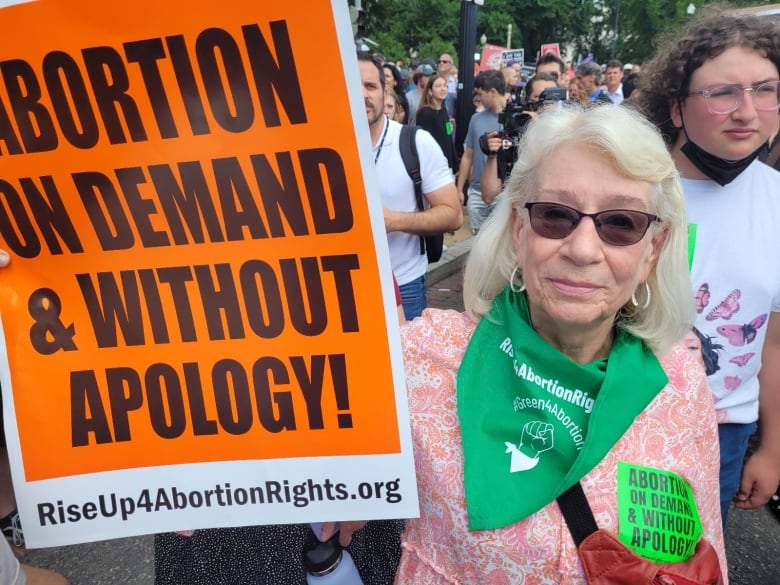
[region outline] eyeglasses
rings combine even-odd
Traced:
[[[728,114],[737,110],[743,102],[745,92],[752,92],[753,105],[756,110],[765,111],[777,110],[780,103],[779,97],[780,93],[780,81],[774,80],[746,87],[730,84],[718,85],[703,90],[690,92],[691,95],[699,95],[705,98],[705,104],[708,111],[713,114]]]
[[[597,233],[601,240],[607,244],[617,246],[626,246],[635,244],[643,238],[651,223],[659,219],[656,215],[635,210],[618,209],[601,211],[597,213],[584,213],[571,207],[561,204],[545,202],[526,203],[524,207],[528,210],[532,229],[539,236],[550,239],[562,239],[570,235],[576,228],[583,217],[589,217],[593,220]]]
[[[452,61],[448,60],[443,60],[441,59],[437,62],[441,64],[442,63],[452,63]]]

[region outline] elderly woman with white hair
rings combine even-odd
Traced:
[[[396,584],[608,583],[641,581],[595,581],[591,565],[580,559],[558,499],[577,488],[591,507],[598,532],[635,554],[654,572],[658,568],[696,565],[706,545],[711,578],[691,582],[722,583],[726,567],[718,501],[718,448],[714,411],[701,364],[680,340],[694,320],[693,297],[687,269],[687,225],[683,198],[675,166],[657,130],[629,108],[607,107],[548,112],[530,125],[519,149],[520,155],[494,213],[477,236],[465,269],[465,312],[429,310],[402,329],[422,515],[406,522],[401,563]]]

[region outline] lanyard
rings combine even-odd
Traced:
[[[384,115],[385,121],[384,130],[375,155],[375,165],[377,162],[380,154],[382,150],[385,139],[388,131],[389,125],[389,121],[386,115]]]

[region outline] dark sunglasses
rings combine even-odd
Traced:
[[[643,238],[651,223],[659,219],[656,215],[635,210],[618,209],[601,211],[597,213],[584,213],[571,207],[561,204],[545,202],[526,203],[524,207],[528,209],[531,227],[536,234],[542,237],[552,239],[561,239],[570,235],[576,228],[583,217],[590,217],[593,221],[598,235],[602,241],[610,245],[619,246],[626,246],[635,244]]]
[[[442,63],[452,63],[452,61],[446,60],[440,60],[437,62]]]

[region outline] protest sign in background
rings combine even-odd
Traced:
[[[540,57],[548,53],[551,53],[560,58],[561,56],[559,43],[549,43],[545,44],[541,44]]]
[[[524,64],[524,49],[520,49],[510,50],[505,50],[501,52],[501,61],[504,66],[514,63]]]
[[[489,44],[485,44],[482,49],[479,71],[484,71],[494,69],[500,69],[501,65],[502,52],[508,50],[504,47]]]
[[[375,180],[347,10],[343,2],[316,0],[302,10],[283,4],[137,1],[130,7],[89,0],[42,0],[1,10],[7,34],[0,52],[0,246],[11,252],[12,266],[0,272],[0,309],[8,362],[2,377],[6,427],[16,489],[28,544],[42,546],[174,529],[331,519],[403,517],[416,514],[416,493],[388,259],[379,201],[367,199]]]

